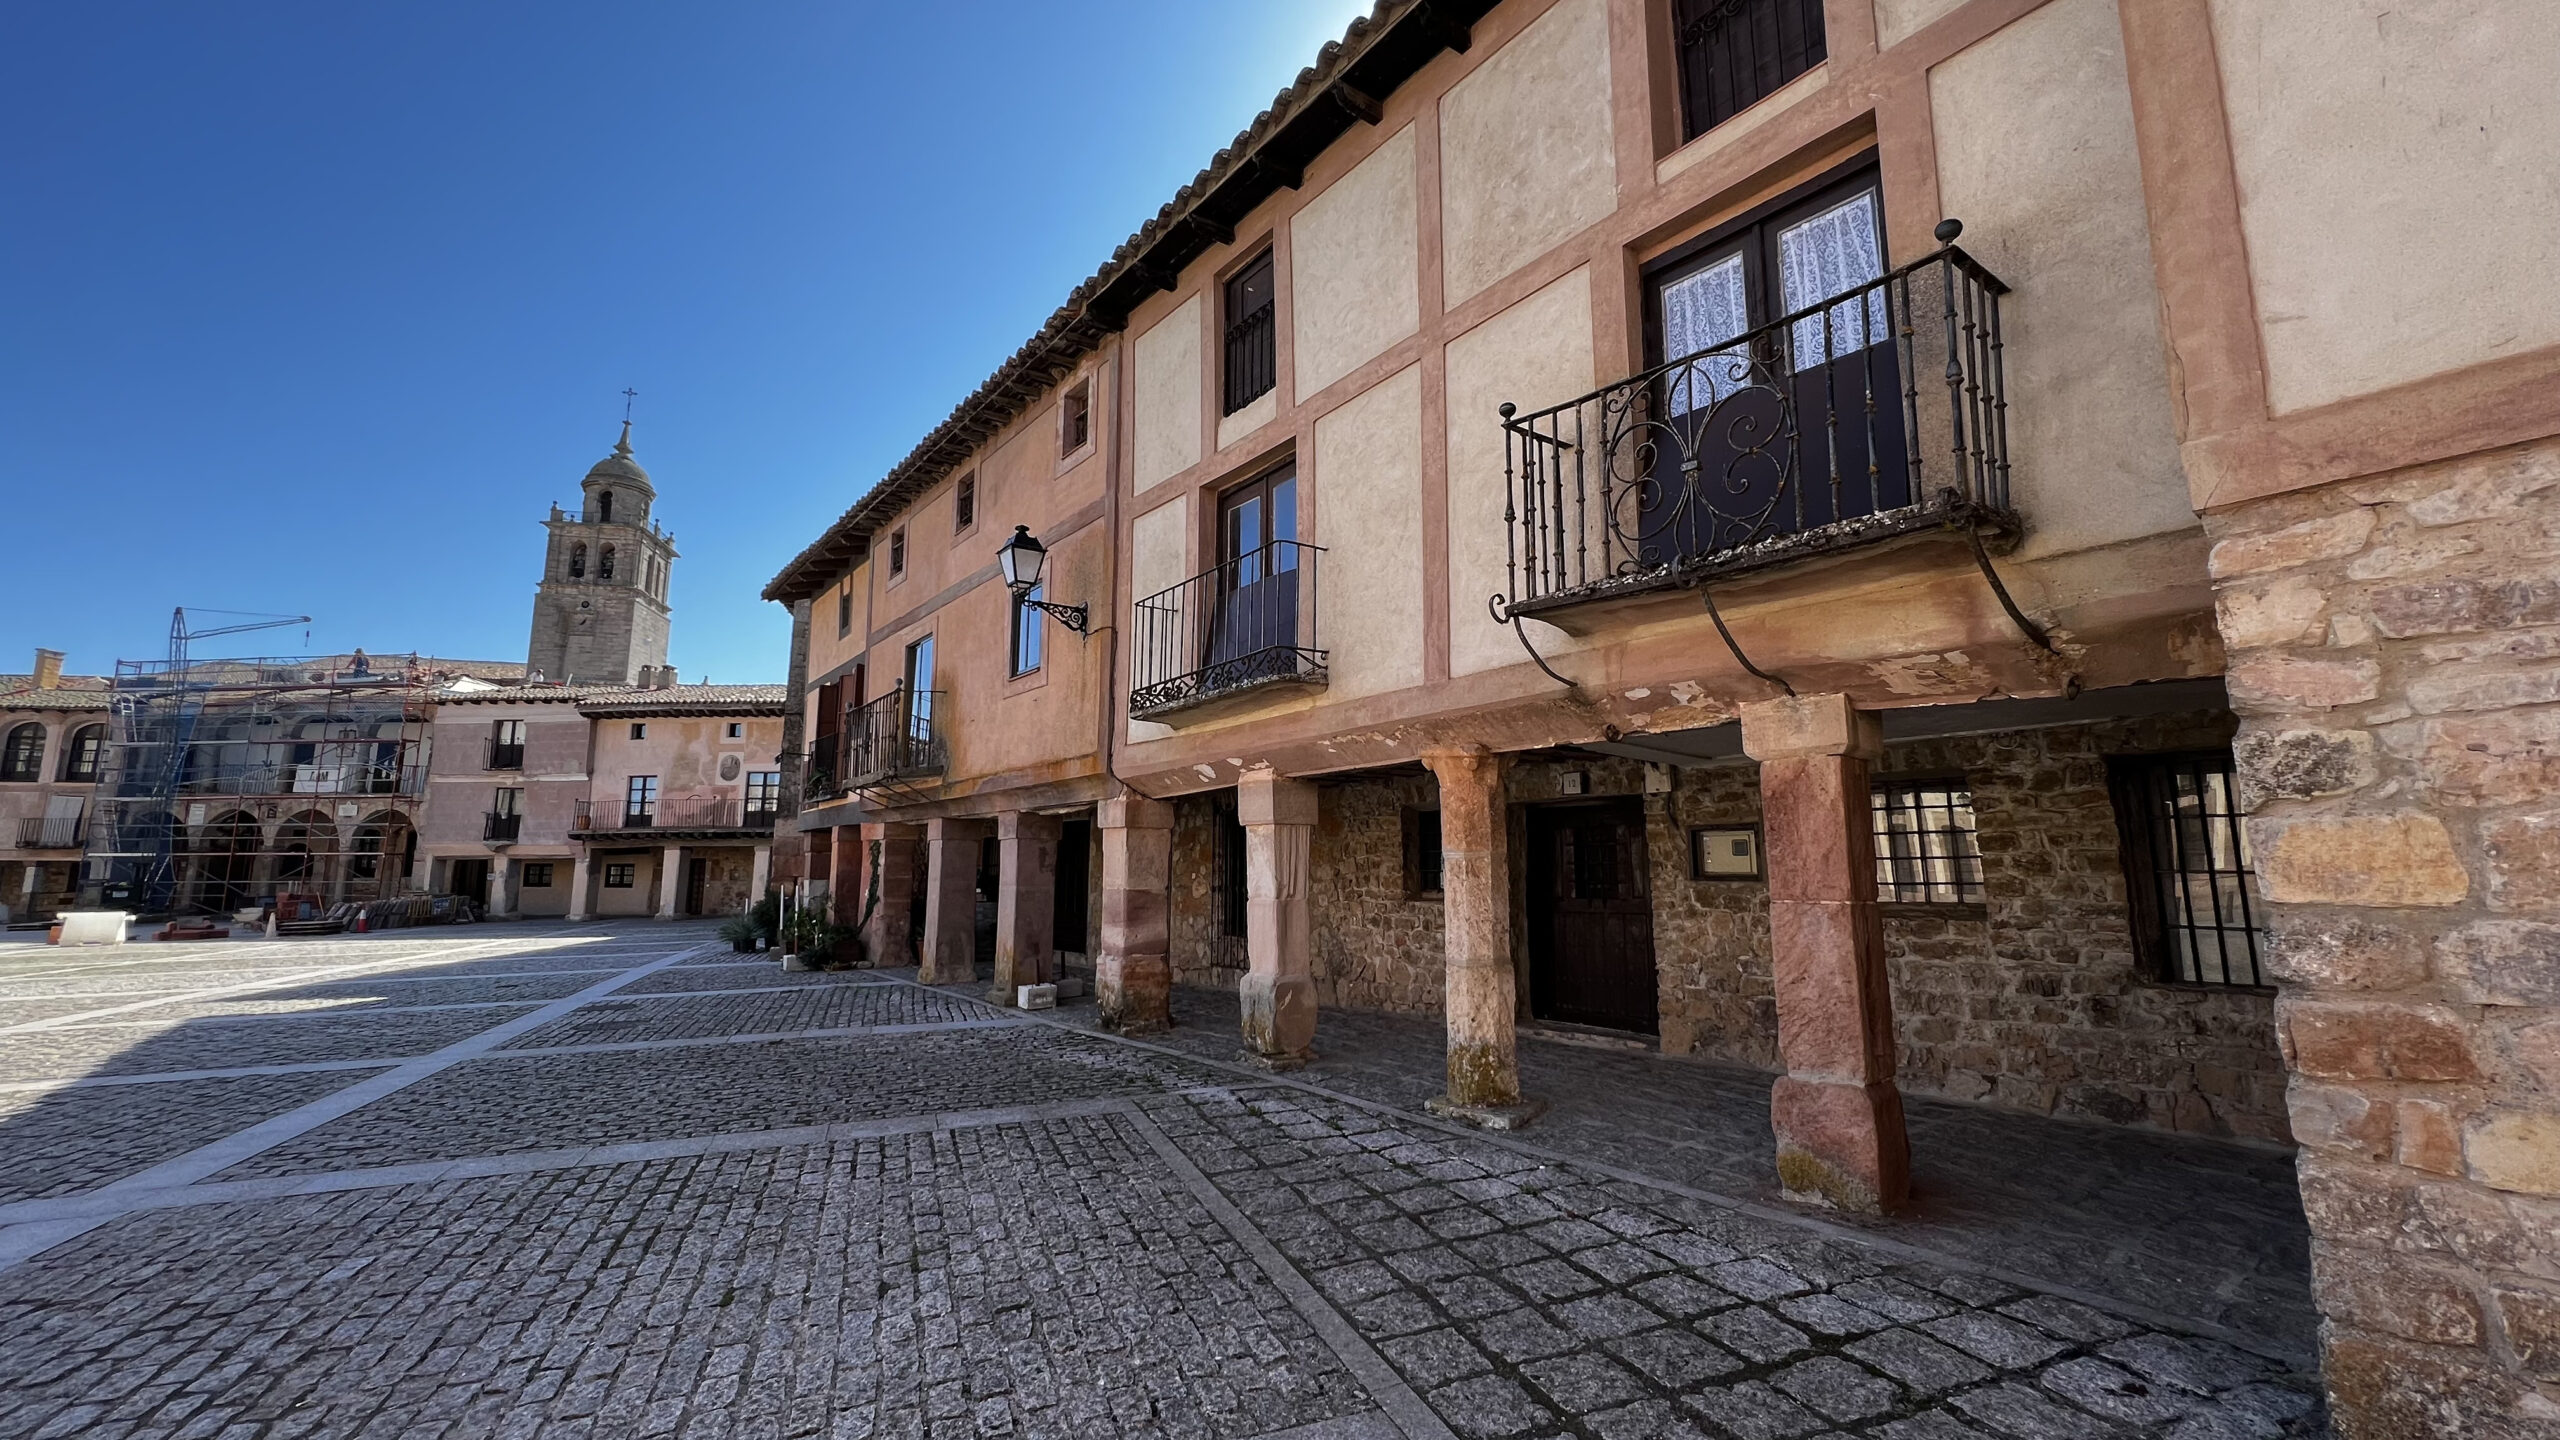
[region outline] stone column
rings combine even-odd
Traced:
[[[1238,986],[1247,1059],[1276,1070],[1296,1069],[1309,1061],[1317,1011],[1311,977],[1309,880],[1312,835],[1318,812],[1316,787],[1263,769],[1248,772],[1238,783],[1238,816],[1246,835],[1248,972]]]
[[[1907,1199],[1909,1158],[1895,1068],[1892,1010],[1883,957],[1873,845],[1869,768],[1882,754],[1880,720],[1836,693],[1742,704],[1743,749],[1759,762],[1780,1057],[1787,1072],[1773,1087],[1772,1118],[1781,1183],[1790,1198],[1868,1214],[1897,1208]]]
[[[662,921],[681,919],[680,909],[686,853],[681,846],[668,846],[660,852],[659,897],[656,918]]]
[[[754,847],[751,865],[751,876],[747,894],[747,904],[751,907],[763,898],[772,882],[772,847],[769,843]]]
[[[969,984],[975,982],[976,890],[982,844],[991,827],[985,819],[935,818],[922,825],[928,857],[924,945],[919,979],[926,984]]]
[[[591,918],[594,912],[593,891],[593,876],[590,855],[583,850],[574,859],[572,867],[570,907],[566,919],[573,921],[581,921]]]
[[[1474,746],[1425,752],[1423,759],[1439,781],[1445,947],[1446,1093],[1425,1103],[1430,1112],[1492,1129],[1518,1129],[1544,1110],[1543,1102],[1524,1101],[1519,1090],[1515,1043],[1516,992],[1507,816],[1503,795],[1504,758]]]
[[[918,965],[912,933],[912,903],[919,878],[916,873],[917,852],[922,848],[925,828],[922,824],[877,822],[861,826],[857,836],[844,833],[852,827],[840,827],[837,844],[858,843],[867,855],[872,841],[880,844],[876,878],[878,901],[862,928],[867,953],[876,967],[892,968]],[[856,901],[857,911],[868,902],[871,885],[867,878],[862,898]]]
[[[1055,870],[1061,826],[1057,818],[1020,811],[1000,814],[996,824],[1000,855],[994,980],[988,999],[1003,1004],[1015,1003],[1017,986],[1054,981]]]
[[[1155,1033],[1170,1028],[1169,991],[1170,866],[1173,813],[1171,805],[1132,793],[1102,802],[1096,813],[1102,844],[1101,944],[1096,956],[1096,993],[1104,1025],[1127,1034]]]
[[[506,919],[515,917],[514,895],[517,862],[510,854],[499,854],[492,859],[484,914],[491,919]]]

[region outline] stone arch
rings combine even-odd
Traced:
[[[616,566],[616,547],[610,543],[600,547],[598,566],[598,578],[602,580],[614,579]]]
[[[584,541],[574,542],[571,548],[568,565],[568,576],[573,579],[584,578],[587,566],[587,547]]]
[[[597,512],[595,518],[599,523],[611,523],[613,518],[614,493],[609,487],[597,492]]]
[[[190,848],[195,860],[194,905],[204,910],[227,911],[241,909],[255,899],[257,855],[262,847],[263,831],[257,818],[245,810],[231,810],[216,816],[198,831]]]
[[[370,815],[355,829],[348,866],[348,898],[360,901],[390,898],[401,891],[414,863],[415,831],[408,817],[400,812],[385,810]]]

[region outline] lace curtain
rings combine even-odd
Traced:
[[[1875,192],[1867,191],[1779,233],[1782,303],[1789,314],[1879,279],[1884,274],[1879,247]],[[1890,333],[1884,297],[1879,291],[1831,307],[1829,344],[1826,348],[1823,319],[1815,315],[1795,323],[1791,337],[1796,369],[1806,369],[1885,341]],[[1865,339],[1859,339],[1863,311]]]
[[[1665,376],[1671,415],[1679,416],[1710,405],[1749,383],[1748,347],[1734,347],[1701,354],[1749,330],[1743,259],[1737,254],[1665,286],[1661,292],[1665,353],[1672,358],[1695,355],[1701,358]]]

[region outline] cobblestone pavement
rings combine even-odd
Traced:
[[[1412,1114],[1383,1056],[1305,1085],[1237,1068],[1202,1027],[1179,1048],[1133,1044],[885,974],[786,975],[711,947],[705,927],[627,921],[70,952],[0,948],[0,1437],[713,1437],[1176,1436],[1185,1440],[1699,1436],[1719,1440],[2315,1436],[2314,1386],[2282,1345],[2243,1348],[1913,1248],[1717,1194],[1698,1133],[1651,1156],[1553,1154]],[[532,980],[505,1005],[222,1014],[212,1007]]]
[[[1915,1175],[1914,1212],[1864,1227],[1908,1243],[1953,1253],[2060,1288],[2095,1292],[2207,1327],[2259,1336],[2306,1355],[2316,1347],[2307,1233],[2290,1154],[2262,1147],[2036,1117],[1906,1096]],[[1534,1147],[1756,1202],[1779,1202],[1768,1113],[1769,1074],[1529,1035],[1519,1048],[1523,1090],[1554,1108],[1521,1138]],[[1301,1077],[1326,1088],[1410,1111],[1441,1089],[1444,1035],[1433,1018],[1330,1011],[1319,1017],[1316,1061]],[[1185,988],[1175,993],[1177,1027],[1163,1045],[1216,1061],[1232,1058],[1239,1048],[1233,995]],[[1093,1025],[1090,1003],[1060,1013],[1077,1024]]]

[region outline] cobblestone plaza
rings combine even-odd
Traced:
[[[1077,1010],[1031,1017],[891,972],[799,975],[725,949],[702,928],[636,922],[75,951],[10,945],[0,958],[0,1436],[1271,1436],[1897,1437],[2276,1436],[2319,1433],[2307,1342],[2243,1277],[2184,1306],[2138,1262],[2043,1266],[2029,1240],[1956,1215],[1899,1231],[1853,1229],[1762,1202],[1746,1172],[1609,1133],[1626,1057],[1532,1044],[1547,1089],[1593,1088],[1521,1141],[1446,1128],[1398,1094],[1391,1063],[1276,1078],[1236,1065],[1213,999],[1188,999],[1172,1044],[1097,1035]],[[1329,1016],[1343,1055],[1396,1042]]]

